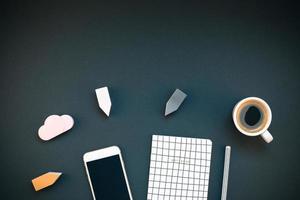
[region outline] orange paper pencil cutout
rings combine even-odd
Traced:
[[[38,191],[49,186],[53,185],[58,179],[61,175],[63,173],[57,172],[48,172],[32,180],[32,183],[34,187],[35,191]]]

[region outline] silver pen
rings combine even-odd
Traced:
[[[227,196],[228,181],[229,173],[230,160],[231,148],[230,146],[226,146],[225,149],[224,167],[223,176],[222,191],[221,196],[221,200],[226,200]]]

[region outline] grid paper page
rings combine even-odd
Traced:
[[[150,164],[147,199],[150,200],[207,200],[208,193],[209,177],[212,144],[211,140],[205,139],[156,135],[152,135],[152,144]]]

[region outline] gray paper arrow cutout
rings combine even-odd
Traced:
[[[171,113],[176,111],[180,106],[186,97],[187,95],[185,93],[178,89],[175,90],[175,91],[169,99],[167,103],[166,104],[165,112],[165,116],[169,115]]]

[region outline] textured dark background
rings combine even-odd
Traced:
[[[224,152],[224,145],[232,145],[232,152],[228,196],[230,200],[298,199],[300,183],[299,151],[300,73],[299,6],[287,1],[278,2],[246,1],[220,3],[215,1],[208,4],[199,2],[177,1],[144,3],[140,2],[74,2],[9,1],[1,4],[0,11],[1,21],[0,43],[1,91],[0,139],[1,157],[1,199],[92,199],[83,165],[82,155],[87,151],[113,145],[119,145],[122,151],[134,199],[146,199],[151,137],[155,133],[213,139],[213,149],[209,196],[210,200],[220,199]],[[248,96],[257,96],[266,100],[272,108],[274,118],[269,131],[274,135],[274,142],[266,145],[260,137],[250,138],[239,134],[235,129],[231,119],[231,111],[236,101]],[[37,136],[37,130],[49,114],[71,114],[75,119],[75,126],[71,131],[49,142],[43,142]],[[60,171],[64,173],[60,180],[52,187],[37,193],[33,190],[30,180],[46,171]],[[188,97],[178,112],[167,118],[163,116],[165,103],[176,87],[187,93]],[[98,108],[94,88],[109,86],[113,105],[110,119],[106,118]]]

